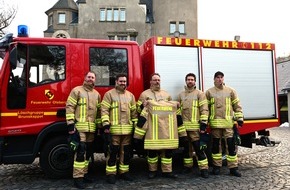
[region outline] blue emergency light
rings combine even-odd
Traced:
[[[18,37],[28,37],[28,27],[25,25],[18,25]]]

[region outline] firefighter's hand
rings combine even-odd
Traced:
[[[237,144],[238,146],[241,145],[241,139],[239,134],[234,133],[233,138],[236,146]]]
[[[239,127],[242,127],[244,122],[242,120],[238,120],[237,122]]]
[[[205,133],[206,132],[207,124],[202,122],[200,124],[200,133]]]
[[[74,132],[74,133],[69,135],[69,139],[68,142],[69,140],[69,145],[70,149],[72,152],[76,152],[78,148],[80,140],[80,136],[79,136],[78,132]]]
[[[102,128],[104,128],[104,133],[110,133],[110,125],[108,125],[110,124],[106,125]]]
[[[205,151],[207,148],[207,143],[209,142],[210,136],[208,134],[204,133],[202,134],[200,134],[200,149],[201,151]]]
[[[144,100],[142,104],[143,106],[143,108],[147,106],[148,102],[147,100]]]
[[[68,127],[68,132],[69,134],[73,134],[75,131],[75,124],[73,123],[71,124],[69,124]]]

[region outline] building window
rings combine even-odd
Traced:
[[[181,35],[182,34],[185,34],[185,22],[183,21],[179,21],[178,23],[174,21],[173,21],[169,23],[169,33],[172,34],[176,31],[179,31]]]
[[[100,21],[107,21],[112,22],[110,21],[118,22],[122,22],[126,21],[126,9],[122,8],[101,8],[100,11]]]
[[[96,74],[97,78],[96,82],[96,86],[109,86],[113,87],[115,84],[115,79],[116,75],[121,74],[127,74],[128,76],[128,54],[127,49],[113,48],[106,48],[92,47],[91,46],[89,55],[90,63],[90,70],[94,71]]]
[[[120,21],[126,21],[126,13],[125,9],[121,8],[123,9],[120,9]]]
[[[110,40],[116,40],[131,41],[137,41],[137,37],[134,35],[129,35],[131,34],[126,35],[122,34],[117,34],[115,35],[109,35],[108,38]]]
[[[102,8],[101,10],[100,8],[100,21],[105,21],[106,19],[106,10]]]
[[[66,17],[64,16],[66,16],[65,13],[59,13],[58,16],[58,23],[60,24],[64,24],[65,22]]]
[[[185,22],[179,22],[178,28],[180,33],[183,34],[185,34]]]
[[[112,19],[113,15],[111,14],[113,14],[112,9],[107,9],[107,21],[112,21]]]
[[[169,30],[170,34],[173,34],[176,30],[176,22],[170,22]]]
[[[48,23],[49,27],[51,25],[53,25],[53,15],[50,15],[48,19]]]
[[[114,9],[113,14],[113,21],[118,21],[119,19],[119,9]]]

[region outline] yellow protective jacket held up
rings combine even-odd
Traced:
[[[207,124],[208,118],[208,103],[205,94],[201,91],[195,88],[189,89],[186,85],[185,87],[185,91],[181,92],[178,96],[178,100],[180,103],[180,107],[182,115],[183,123],[185,127],[186,131],[198,131],[200,128],[200,123],[204,123]]]
[[[99,93],[84,82],[85,83],[81,86],[74,87],[70,94],[67,100],[66,105],[66,115],[67,125],[75,123],[75,125],[76,129],[80,132],[90,132],[94,133],[96,130],[96,124],[101,124],[100,113],[100,109],[101,97]]]
[[[243,115],[242,108],[240,104],[240,101],[236,92],[233,88],[223,85],[220,87],[216,87],[216,86],[211,88],[206,91],[206,96],[208,101],[210,114],[209,117],[210,128],[232,128],[235,120],[243,120]]]
[[[177,108],[178,102],[174,101],[157,101],[149,100],[147,106],[142,110],[141,117],[147,119],[143,126],[139,126],[135,128],[134,138],[141,139],[145,135],[144,145],[144,149],[149,150],[178,149],[178,142],[179,136],[186,136],[186,132],[184,127],[182,124],[182,120]]]

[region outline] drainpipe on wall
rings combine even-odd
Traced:
[[[282,89],[282,91],[287,92],[287,98],[288,112],[288,124],[290,121],[290,81],[288,81],[287,84],[286,84],[284,89]]]

